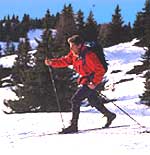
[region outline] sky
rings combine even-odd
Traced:
[[[8,15],[12,16],[13,14],[18,15],[21,21],[22,17],[25,13],[30,15],[31,18],[39,18],[44,17],[45,14],[47,9],[49,9],[51,13],[55,15],[57,12],[61,12],[64,6],[64,4],[69,5],[67,4],[72,4],[73,10],[75,14],[80,8],[84,13],[84,14],[85,20],[91,10],[93,11],[95,20],[99,23],[105,23],[110,22],[112,18],[112,14],[114,14],[114,11],[118,3],[121,9],[121,14],[123,18],[124,23],[132,22],[131,23],[132,25],[136,17],[137,12],[142,11],[142,8],[144,8],[144,5],[146,0],[0,0],[0,19],[3,19],[3,17]]]

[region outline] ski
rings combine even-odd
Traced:
[[[23,138],[21,139],[32,137],[42,137],[46,136],[59,135],[65,135],[78,134],[82,134],[94,131],[101,130],[113,129],[118,128],[123,128],[130,127],[130,125],[120,125],[118,126],[112,126],[105,128],[102,127],[98,128],[83,129],[78,130],[78,132],[66,133],[61,133],[61,131],[50,133],[43,133],[36,135],[31,135]]]
[[[100,130],[105,130],[110,129],[121,128],[130,127],[130,125],[120,125],[118,126],[112,126],[105,128],[102,127],[98,128],[84,129],[78,130],[78,132],[66,133],[61,133],[61,131],[52,133],[44,133],[40,135],[38,135],[39,137],[51,135],[63,135],[76,134],[80,134],[93,131]]]
[[[56,135],[68,135],[77,134],[81,134],[92,133],[92,131],[95,132],[93,131],[106,130],[107,133],[107,130],[111,129],[124,128],[128,128],[132,126],[130,125],[119,125],[117,126],[112,126],[105,128],[102,127],[98,128],[79,129],[78,132],[66,133],[61,133],[61,131],[59,131],[51,133],[43,133],[39,134],[31,135],[24,137],[21,138],[23,139],[33,137],[42,137]],[[149,133],[150,131],[145,130],[147,131],[143,132],[139,132],[142,133]],[[138,128],[134,128],[132,129],[136,129]]]
[[[103,127],[98,128],[84,129],[78,130],[78,132],[64,133],[59,132],[56,134],[61,134],[59,135],[63,134],[61,135],[68,134],[77,134],[89,132],[99,130],[112,129],[119,128],[123,127],[121,128],[126,127],[130,127],[130,125],[121,125],[119,126],[115,126],[105,127],[107,128]]]

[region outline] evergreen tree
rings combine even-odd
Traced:
[[[141,103],[146,105],[150,106],[150,71],[149,71],[144,75],[145,81],[145,90],[143,94],[142,95],[141,97],[140,95],[141,101]]]
[[[12,41],[8,40],[6,43],[6,46],[4,52],[5,55],[10,55],[15,53],[15,46]]]
[[[142,95],[141,97],[140,95],[141,101],[141,103],[143,103],[149,106],[150,106],[150,46],[149,46],[145,53],[142,57],[143,61],[143,66],[144,70],[142,71],[147,71],[145,75],[144,74],[145,82],[145,90],[143,94]]]
[[[0,44],[0,59],[2,55],[2,48]]]
[[[93,12],[91,10],[89,14],[89,15],[85,24],[84,33],[84,37],[83,35],[84,40],[89,41],[96,41],[98,36],[98,29],[97,24],[94,18]]]
[[[68,37],[69,37],[77,32],[76,29],[76,27],[74,17],[73,9],[71,5],[70,3],[68,6],[65,5],[62,11],[62,12],[59,17],[59,20],[56,26],[57,31],[56,40],[55,38],[56,45],[60,46],[56,48],[62,47],[61,48],[61,49],[64,53],[65,52],[67,44],[67,41]]]
[[[35,18],[37,19],[31,19],[31,29],[42,29],[43,27],[43,23],[42,19],[41,19]]]
[[[77,33],[82,36],[84,35],[84,28],[85,24],[84,19],[84,15],[82,11],[80,9],[77,13],[76,18],[75,16],[75,21],[77,29]]]
[[[109,24],[102,24],[98,26],[98,38],[99,42],[102,42],[100,43],[104,46],[102,47],[107,47],[108,45],[107,37],[109,33]]]
[[[18,42],[19,40],[20,35],[18,29],[19,31],[19,24],[20,26],[19,17],[14,15],[13,14],[11,21],[11,32],[10,37],[12,41],[14,41]]]
[[[130,22],[128,24],[123,26],[123,30],[122,41],[125,42],[131,41],[133,38],[132,32],[132,28]]]
[[[2,87],[2,83],[1,79],[3,78],[3,67],[4,66],[0,65],[0,87]],[[1,58],[1,53],[0,56]]]
[[[49,29],[51,26],[51,17],[49,9],[48,9],[44,18],[43,25],[43,26],[45,29]]]
[[[48,9],[46,13],[44,18],[42,19],[43,27],[41,27],[45,29],[49,29],[52,28],[50,29],[55,28],[56,24],[56,20],[57,18],[53,15],[50,14],[50,10]]]
[[[112,21],[109,26],[109,30],[107,31],[109,31],[107,37],[107,46],[111,46],[119,43],[124,41],[123,37],[124,31],[123,25],[124,21],[122,19],[121,12],[120,14],[121,10],[119,6],[120,5],[117,5],[115,9],[115,12],[112,16]]]
[[[51,33],[49,30],[45,30],[42,36],[42,40],[39,44],[37,51],[34,55],[34,60],[32,59],[31,54],[29,51],[31,49],[26,39],[25,43],[23,40],[19,45],[18,50],[18,56],[16,60],[16,62],[13,68],[13,72],[12,77],[13,81],[12,82],[16,89],[12,89],[16,94],[18,98],[18,100],[13,101],[11,100],[5,101],[4,104],[12,109],[12,112],[19,113],[30,112],[34,112],[43,111],[41,112],[50,111],[58,111],[58,107],[54,91],[50,77],[48,69],[48,67],[44,64],[45,56],[52,57],[52,52],[51,54],[52,48],[51,44],[52,40]],[[71,89],[69,89],[65,91],[63,89],[63,99],[65,99],[65,100],[61,100],[61,105],[62,105],[61,109],[64,111],[67,111],[71,109],[71,105],[66,102],[66,94]],[[56,83],[59,78],[60,78],[58,74],[57,75],[57,76],[54,74],[54,78],[56,76]],[[62,83],[61,85],[60,81],[58,85],[60,90],[62,90]],[[67,83],[63,83],[64,85]],[[63,81],[65,81],[64,78]],[[65,85],[64,88],[66,88]]]
[[[37,64],[35,67],[37,71],[38,69],[38,73],[42,80],[42,86],[45,87],[45,96],[41,97],[44,98],[45,98],[45,108],[47,104],[51,112],[52,111],[57,111],[59,110],[57,104],[56,95],[55,97],[54,89],[52,85],[52,82],[50,78],[50,73],[48,69],[42,62],[44,61],[45,57],[52,58],[56,56],[56,55],[59,56],[57,51],[57,55],[54,51],[54,41],[52,37],[51,36],[51,32],[48,30],[46,30],[43,35],[42,37],[42,41],[40,44],[39,49],[38,47],[39,52],[36,53]],[[60,102],[60,106],[62,111],[70,111],[71,109],[70,99],[72,95],[73,91],[73,86],[72,82],[73,80],[72,78],[73,74],[71,69],[67,68],[63,69],[52,69],[53,78],[55,83],[56,88],[58,97]],[[43,73],[45,70],[45,74]],[[42,60],[39,59],[42,58]],[[45,75],[44,76],[44,77],[41,76]]]
[[[4,18],[3,27],[3,31],[4,41],[6,41],[11,40],[10,36],[11,30],[11,22],[10,17],[8,14],[7,18]]]
[[[144,9],[143,7],[143,9],[145,13],[145,20],[144,31],[144,35],[142,39],[142,45],[147,46],[149,46],[150,44],[150,0],[146,0],[145,7]]]
[[[133,26],[134,26],[133,28],[133,32],[135,38],[136,37],[141,40],[139,45],[146,46],[148,47],[149,46],[150,38],[150,0],[146,0],[145,5],[145,6],[142,10],[142,11],[137,13],[136,19]]]
[[[32,78],[32,72],[31,55],[28,53],[31,48],[27,38],[26,40],[21,40],[18,46],[18,49],[16,61],[12,69],[12,83],[15,87],[15,88],[13,87],[12,89],[15,93],[18,98],[18,100],[9,100],[4,102],[4,104],[12,109],[12,112],[20,113],[24,112],[28,112],[32,111],[36,107],[31,100],[33,96],[32,88],[31,84],[33,79]],[[34,103],[36,103],[35,101]]]
[[[71,4],[70,4],[67,6],[65,5],[63,10],[58,19],[57,27],[57,32],[56,39],[55,37],[53,48],[54,46],[53,52],[53,56],[56,57],[60,57],[64,55],[68,54],[69,50],[70,50],[67,41],[68,37],[69,37],[77,32],[77,30],[76,28],[73,10]],[[54,77],[56,84],[56,86],[58,91],[58,95],[61,102],[61,108],[66,111],[67,110],[71,110],[70,98],[71,98],[74,91],[77,86],[77,85],[74,78],[73,79],[74,74],[75,74],[73,70],[69,68],[63,68],[61,69],[54,69]]]
[[[138,12],[136,16],[136,19],[133,25],[133,33],[134,37],[139,39],[140,38],[144,35],[144,24],[142,12]]]
[[[30,16],[26,14],[24,14],[23,18],[20,25],[20,33],[21,37],[25,37],[26,38],[27,37],[27,33],[30,29],[31,27],[31,23]]]
[[[141,56],[142,58],[143,65],[145,69],[142,71],[149,69],[150,69],[150,44],[144,55]]]
[[[60,13],[58,12],[57,12],[55,17],[56,19],[54,28],[56,28],[57,25],[59,21],[60,17]]]
[[[43,33],[42,37],[42,41],[38,41],[39,45],[38,46],[37,51],[34,55],[36,62],[33,68],[34,80],[34,84],[32,90],[33,90],[35,94],[34,95],[36,98],[36,104],[40,105],[39,106],[39,110],[37,111],[58,111],[58,109],[54,92],[51,81],[49,73],[48,68],[44,63],[45,58],[47,57],[52,58],[52,42],[51,31],[48,30],[50,29],[46,29]]]
[[[3,24],[1,20],[0,22],[0,39],[2,42],[3,38]]]

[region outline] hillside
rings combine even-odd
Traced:
[[[122,43],[105,49],[105,53],[110,65],[106,77],[108,81],[106,85],[106,90],[102,92],[106,96],[111,99],[117,99],[115,104],[128,113],[133,119],[129,118],[128,116],[112,103],[108,103],[106,106],[117,114],[117,117],[114,121],[109,129],[96,129],[102,127],[106,120],[93,108],[89,107],[81,107],[81,112],[79,122],[79,130],[83,130],[78,134],[58,135],[53,133],[60,131],[63,126],[60,117],[60,113],[41,113],[19,114],[7,115],[2,112],[3,109],[8,110],[3,105],[3,99],[13,98],[16,96],[11,92],[10,87],[0,88],[0,115],[1,117],[0,122],[1,126],[0,131],[0,144],[1,148],[0,152],[4,152],[5,155],[24,155],[33,153],[37,155],[45,154],[46,155],[53,154],[58,155],[62,154],[69,155],[83,154],[87,155],[96,154],[127,155],[135,154],[138,155],[148,155],[150,147],[149,135],[150,127],[149,123],[150,117],[150,109],[144,105],[139,105],[139,97],[144,89],[144,81],[143,74],[128,74],[126,73],[134,67],[134,65],[141,64],[140,60],[141,54],[144,54],[144,49],[134,46],[134,44],[137,40],[126,43]],[[6,66],[11,67],[14,60],[15,56],[4,57],[0,59],[0,64]],[[64,126],[67,126],[71,117],[71,113],[62,113]],[[32,33],[31,37],[36,36],[36,32]],[[31,39],[32,44],[35,48],[34,40]],[[140,124],[145,127],[138,126],[137,122]]]

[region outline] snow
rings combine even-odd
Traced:
[[[0,60],[0,65],[1,65],[6,68],[9,68],[13,66],[15,59],[17,56],[16,55],[12,55],[10,56],[2,57]]]
[[[31,30],[27,35],[28,38],[30,42],[31,47],[34,49],[36,48],[38,44],[35,39],[35,38],[39,40],[41,40],[41,36],[43,32],[43,30],[39,29],[34,29],[36,30]]]
[[[6,155],[24,155],[32,153],[38,155],[44,154],[45,155],[53,154],[58,155],[62,154],[71,155],[83,154],[88,155],[94,154],[129,155],[135,154],[138,155],[148,155],[150,148],[150,134],[143,131],[150,131],[150,127],[149,123],[150,119],[150,108],[144,105],[139,104],[139,95],[143,94],[144,86],[144,81],[143,74],[138,75],[132,74],[126,74],[126,72],[133,68],[133,66],[141,63],[140,61],[141,54],[144,54],[144,49],[134,46],[134,43],[138,41],[135,38],[133,41],[126,43],[122,43],[105,49],[106,54],[109,61],[110,66],[106,76],[109,80],[106,86],[106,90],[102,92],[106,96],[111,99],[116,98],[115,106],[113,103],[105,104],[108,109],[117,114],[116,118],[109,129],[96,129],[101,127],[105,124],[106,120],[96,109],[89,107],[81,107],[81,110],[79,122],[79,130],[82,130],[77,134],[70,134],[64,135],[52,134],[61,130],[64,124],[67,128],[71,117],[71,113],[62,113],[63,119],[63,125],[61,120],[60,113],[35,113],[17,114],[7,115],[3,113],[3,110],[11,110],[6,108],[2,102],[6,99],[13,99],[17,98],[9,87],[0,88],[0,125],[1,123],[0,132],[0,145],[1,147],[0,152]],[[0,63],[6,67],[12,67],[15,56],[6,57],[0,58]],[[34,40],[34,37],[39,38],[42,31],[38,30],[28,33],[33,49],[37,46]],[[123,79],[132,79],[121,83],[116,83]],[[129,114],[131,118],[118,108],[116,105]],[[120,70],[120,72],[111,74],[112,70]],[[141,126],[137,124],[141,124]]]

